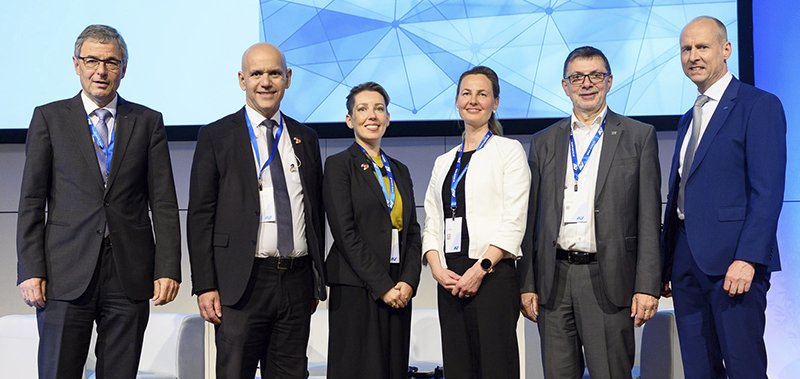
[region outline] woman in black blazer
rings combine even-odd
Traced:
[[[327,216],[334,241],[326,261],[327,278],[330,288],[329,319],[328,378],[406,378],[408,369],[411,311],[411,301],[419,282],[421,263],[420,251],[421,245],[420,229],[417,222],[412,183],[407,166],[389,157],[380,149],[381,139],[389,124],[389,96],[379,84],[368,81],[353,88],[347,98],[346,124],[354,131],[355,143],[347,149],[328,158],[325,163],[323,194]]]

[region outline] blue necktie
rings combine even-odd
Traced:
[[[109,138],[109,132],[107,122],[111,115],[109,110],[103,108],[99,108],[94,111],[94,114],[98,117],[98,121],[95,127],[102,141],[104,147],[108,148]],[[105,152],[99,146],[95,146],[96,151],[101,172],[105,181],[107,179],[106,164],[107,157]]]

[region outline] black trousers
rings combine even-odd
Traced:
[[[84,368],[91,340],[93,323],[97,322],[97,338],[95,352],[97,358],[96,367],[97,378],[132,379],[136,377],[144,335],[149,316],[149,304],[148,300],[132,301],[126,296],[117,273],[111,245],[107,242],[103,244],[98,263],[88,288],[79,298],[72,301],[48,300],[44,308],[37,310],[37,320],[40,339],[38,353],[39,378],[57,378],[78,379],[84,377]]]
[[[516,332],[516,325],[519,318],[519,290],[516,271],[512,260],[504,259],[496,264],[493,272],[485,276],[479,289],[474,297],[462,299],[454,296],[442,287],[438,285],[438,305],[442,342],[445,377],[457,379],[512,379],[519,378],[519,356]],[[447,257],[447,264],[450,270],[462,275],[476,261],[465,256],[459,256],[454,258]]]
[[[242,299],[235,306],[222,306],[222,322],[217,326],[215,339],[217,350],[216,370],[218,379],[230,379],[253,378],[260,361],[262,378],[305,378],[307,363],[306,351],[309,337],[311,312],[314,299],[311,258],[306,256],[304,265],[290,269],[279,269],[274,265],[267,264],[268,260],[256,258],[248,284]]]
[[[328,365],[327,375],[328,379],[343,379],[362,378],[403,379],[408,377],[411,318],[411,302],[403,309],[393,309],[380,299],[374,301],[366,288],[340,285],[330,286],[329,321]],[[399,275],[399,265],[391,265],[390,277],[397,282]]]

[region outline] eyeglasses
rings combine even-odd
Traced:
[[[88,56],[84,57],[80,56],[77,58],[83,61],[84,65],[87,69],[93,70],[99,67],[100,63],[104,63],[106,70],[117,72],[120,68],[122,62],[116,59],[111,58],[107,59],[101,59],[94,57]]]
[[[605,78],[610,76],[612,74],[605,72],[595,72],[588,74],[580,74],[576,73],[565,77],[563,79],[568,81],[571,85],[582,85],[587,77],[589,79],[590,83],[595,84],[602,82]]]

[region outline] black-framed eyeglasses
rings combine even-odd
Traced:
[[[606,78],[610,76],[611,74],[607,72],[594,72],[587,74],[581,74],[577,73],[564,77],[563,79],[568,81],[571,85],[582,85],[587,77],[592,84],[597,84],[601,82]]]
[[[78,56],[77,58],[83,61],[84,65],[87,69],[96,69],[99,67],[100,63],[104,64],[106,69],[110,71],[118,71],[123,63],[118,60],[113,58],[105,59],[100,59],[95,57],[89,56]]]

